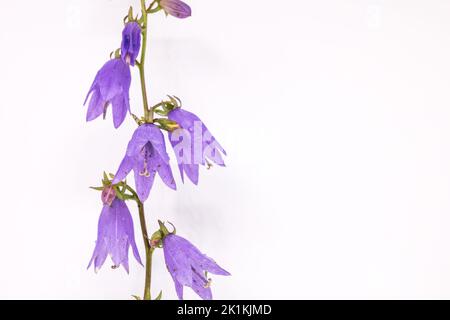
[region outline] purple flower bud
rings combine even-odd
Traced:
[[[96,273],[101,268],[109,254],[114,264],[114,269],[122,265],[128,273],[129,271],[128,252],[130,245],[132,248],[134,256],[138,263],[142,265],[141,259],[135,242],[133,222],[130,212],[124,201],[117,198],[112,201],[111,206],[105,204],[101,213],[98,225],[98,235],[95,248],[91,259],[88,266],[89,269],[93,261]]]
[[[112,187],[114,186],[107,186],[102,192],[101,198],[104,205],[106,205],[111,206],[113,202],[116,197],[116,193],[114,188]]]
[[[129,65],[135,66],[135,62],[140,50],[141,42],[141,30],[140,25],[136,22],[130,22],[126,24],[122,34],[121,52],[122,60]]]
[[[223,269],[213,260],[202,253],[193,245],[185,239],[174,234],[168,234],[163,240],[164,255],[167,268],[173,279],[178,297],[181,301],[183,298],[183,287],[187,286],[191,288],[204,300],[212,300],[211,284],[211,280],[206,278],[205,271],[214,274],[227,276],[231,275],[227,271]]]
[[[191,8],[185,3],[179,0],[160,0],[159,4],[163,9],[166,13],[167,15],[171,15],[175,17],[183,19],[191,16]]]
[[[157,172],[165,184],[176,191],[176,186],[169,163],[170,159],[166,151],[166,147],[163,134],[159,128],[152,124],[144,124],[137,129],[129,143],[126,154],[120,165],[118,170],[112,183],[116,184],[123,180],[133,169],[136,186],[136,190],[140,200],[143,202],[147,200],[154,182],[155,176]]]
[[[86,120],[91,121],[97,118],[101,115],[106,115],[107,108],[111,103],[113,111],[113,120],[115,128],[118,128],[123,122],[126,116],[126,112],[130,110],[129,99],[129,92],[131,81],[131,75],[129,66],[120,59],[114,59],[107,62],[98,72],[84,102],[85,106],[90,96],[90,102],[88,108]]]
[[[202,121],[194,114],[180,108],[176,108],[167,115],[169,119],[176,122],[181,128],[169,133],[169,139],[174,149],[183,182],[184,182],[184,172],[194,184],[198,184],[199,176],[199,165],[209,165],[208,159],[220,166],[225,166],[221,153],[226,155],[225,151],[212,135]]]

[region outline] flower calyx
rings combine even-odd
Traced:
[[[131,187],[127,185],[126,181],[122,181],[116,184],[111,184],[114,178],[114,174],[103,172],[102,187],[89,187],[92,189],[98,191],[102,191],[101,197],[103,204],[110,206],[116,197],[117,198],[124,201],[129,200],[136,200],[136,196],[135,192]]]

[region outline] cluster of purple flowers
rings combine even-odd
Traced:
[[[121,265],[129,272],[128,252],[130,247],[137,262],[142,265],[134,235],[133,219],[124,199],[117,195],[114,186],[122,182],[133,171],[137,196],[142,203],[148,199],[157,174],[169,188],[176,190],[176,185],[170,164],[170,159],[166,149],[165,137],[163,132],[167,131],[170,143],[175,153],[182,181],[185,175],[195,184],[199,184],[199,166],[210,166],[211,162],[224,167],[222,155],[226,155],[225,151],[211,134],[201,119],[191,112],[183,110],[178,103],[167,103],[165,116],[173,124],[169,131],[155,121],[140,123],[130,140],[123,159],[109,185],[104,186],[102,196],[103,208],[99,219],[97,241],[88,268],[94,263],[95,272],[102,267],[109,254],[116,268]],[[124,121],[127,114],[131,114],[129,91],[131,83],[131,75],[130,68],[136,65],[141,46],[141,38],[142,32],[140,22],[130,20],[123,29],[120,55],[109,61],[99,70],[87,95],[85,104],[89,101],[86,120],[91,121],[102,115],[105,119],[108,107],[112,105],[113,123],[115,128],[119,128]],[[172,276],[179,299],[183,299],[183,286],[191,287],[202,299],[212,299],[210,280],[206,278],[205,272],[221,275],[230,274],[185,239],[172,233],[163,234],[160,242],[164,250],[165,261],[169,272]],[[191,10],[188,5],[178,0],[159,0],[159,5],[167,14],[180,18],[185,18],[191,16]]]

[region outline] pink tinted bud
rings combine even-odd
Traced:
[[[113,202],[116,197],[116,193],[113,187],[114,186],[107,186],[103,191],[101,197],[103,204],[110,206],[111,206]]]
[[[178,18],[183,19],[191,16],[191,8],[185,3],[179,0],[160,0],[159,4],[166,13],[167,15],[171,15]]]

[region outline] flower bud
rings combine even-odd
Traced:
[[[106,186],[102,192],[101,198],[104,205],[106,205],[111,206],[116,197],[116,192],[113,186]]]
[[[127,23],[123,31],[122,36],[121,52],[122,60],[129,65],[135,66],[135,62],[140,50],[141,42],[141,29],[140,25],[136,22],[132,21],[132,22]]]
[[[166,15],[171,15],[173,16],[181,19],[186,18],[191,16],[191,8],[185,3],[179,0],[160,0],[159,4],[163,9],[166,13]]]

